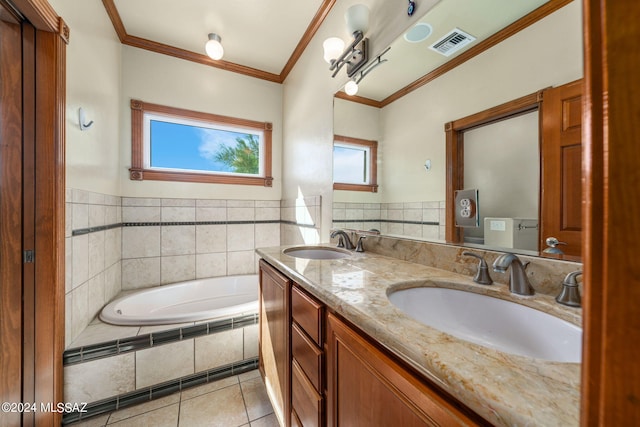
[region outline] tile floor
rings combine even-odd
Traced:
[[[277,427],[278,423],[266,393],[265,386],[257,369],[249,372],[179,392],[169,396],[102,415],[69,425],[69,427],[100,427],[107,426],[130,427],[197,427],[201,426],[240,427]]]

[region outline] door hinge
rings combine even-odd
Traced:
[[[23,263],[33,263],[35,259],[35,254],[34,250],[26,250],[24,251],[23,252]]]

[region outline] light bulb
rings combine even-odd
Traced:
[[[213,33],[208,34],[209,40],[206,42],[205,47],[206,52],[209,57],[215,60],[219,60],[223,57],[224,51],[223,47],[221,43],[221,37]]]
[[[344,49],[345,44],[343,40],[336,37],[332,37],[327,39],[323,42],[324,58],[325,61],[330,64],[332,60],[338,59],[342,53]]]
[[[347,82],[344,88],[347,95],[351,96],[355,95],[358,91],[358,87],[357,83],[353,80],[349,80],[351,81]]]
[[[357,4],[348,8],[345,17],[348,29],[352,35],[355,31],[360,31],[365,34],[369,26],[369,9],[366,5],[362,4]]]

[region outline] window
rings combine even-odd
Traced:
[[[377,192],[377,142],[336,135],[334,136],[333,155],[333,179],[334,183],[333,188],[337,190],[366,191]]]
[[[132,122],[132,165],[130,169],[130,180],[154,180],[255,185],[271,186],[271,140],[272,124],[191,111],[131,100]]]

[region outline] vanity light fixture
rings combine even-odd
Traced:
[[[387,62],[387,59],[382,59],[382,56],[390,50],[390,46],[379,55],[367,66],[362,70],[358,72],[345,84],[344,88],[346,95],[352,96],[356,94],[358,90],[358,85],[366,75],[367,75],[377,67],[383,63]]]
[[[215,33],[208,33],[208,40],[205,45],[205,50],[207,54],[210,58],[215,60],[219,60],[223,57],[224,51],[223,47],[221,43],[221,37]]]
[[[368,39],[364,38],[364,34],[367,30],[369,25],[369,10],[367,6],[363,4],[357,4],[348,8],[345,18],[349,32],[353,35],[354,40],[341,52],[344,47],[344,42],[335,37],[327,39],[323,44],[324,54],[324,58],[330,65],[330,70],[333,71],[332,77],[335,77],[340,70],[346,65],[347,76],[352,77],[368,61]]]

